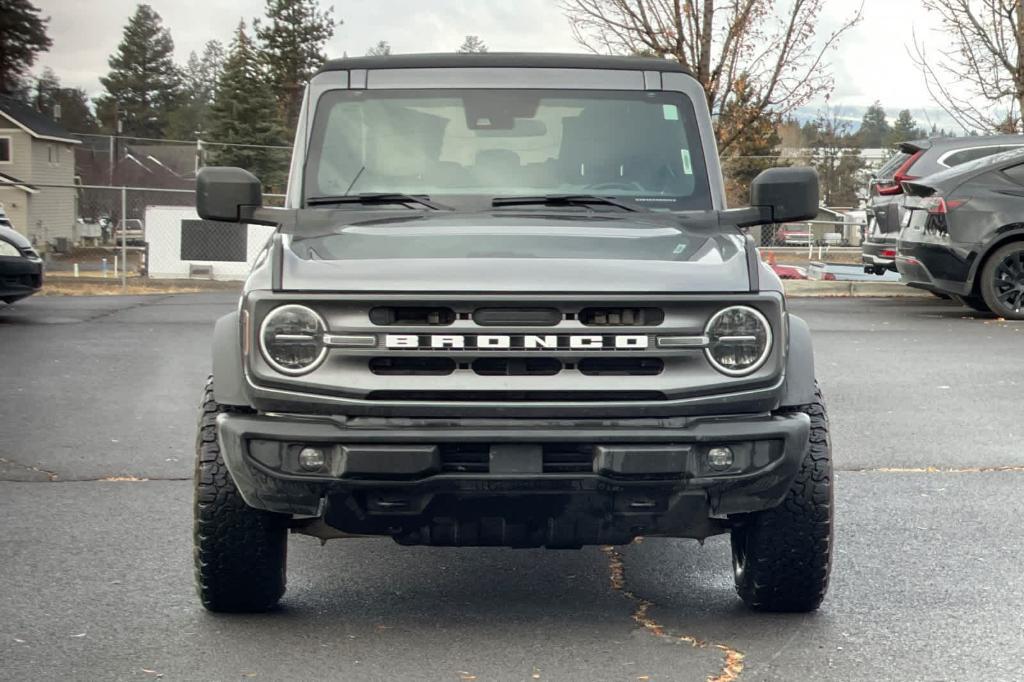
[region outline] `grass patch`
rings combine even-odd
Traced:
[[[129,277],[126,286],[122,286],[120,280],[111,278],[46,276],[42,291],[36,295],[49,296],[102,296],[125,295],[159,295],[221,291],[240,291],[242,283],[202,280],[153,280],[136,277]]]

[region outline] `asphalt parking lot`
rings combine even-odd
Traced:
[[[201,610],[192,589],[190,527],[192,444],[196,402],[207,368],[211,322],[234,305],[229,293],[148,297],[34,298],[0,312],[0,678],[14,680],[84,679],[609,680],[1018,680],[1024,678],[1024,578],[1019,568],[1024,536],[1024,423],[1021,419],[1024,325],[970,314],[947,303],[922,299],[798,299],[790,304],[814,329],[819,376],[830,404],[837,475],[837,552],[831,593],[819,613],[801,616],[760,615],[745,611],[733,593],[727,537],[696,542],[649,539],[619,550],[546,551],[402,548],[387,540],[318,541],[302,536],[290,540],[289,591],[279,612],[258,616],[214,616]]]

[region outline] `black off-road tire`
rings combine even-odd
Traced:
[[[775,508],[735,518],[731,538],[736,590],[746,605],[756,610],[775,612],[808,612],[818,608],[827,593],[833,543],[833,478],[828,418],[820,389],[816,389],[814,403],[797,408],[810,416],[811,424],[808,449],[799,472],[783,503]]]
[[[1007,244],[997,249],[986,261],[981,271],[978,286],[982,299],[991,312],[1006,319],[1020,320],[1024,319],[1024,295],[1021,287],[1024,287],[1024,242],[1017,241]],[[998,270],[1008,259],[1013,265],[1012,272],[1004,269],[1002,274],[1005,279],[1001,278]],[[1007,295],[1011,296],[1010,300],[1000,299],[999,287],[1002,287]]]
[[[237,490],[224,462],[216,436],[216,419],[218,414],[240,410],[215,402],[211,378],[205,386],[200,411],[197,441],[197,457],[194,478],[194,558],[197,589],[201,602],[206,609],[218,612],[260,612],[273,608],[285,593],[288,516],[255,509],[246,504]]]
[[[956,295],[952,298],[960,304],[973,310],[982,313],[991,314],[992,310],[981,296],[966,296]]]

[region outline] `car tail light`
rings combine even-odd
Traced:
[[[883,249],[880,254],[882,258],[896,258],[896,251],[893,249]]]
[[[886,196],[900,195],[903,191],[901,183],[905,181],[910,181],[918,178],[909,174],[909,170],[923,154],[923,150],[916,152],[907,159],[895,172],[890,182],[880,182],[874,186],[879,195]]]
[[[919,208],[926,211],[932,215],[945,215],[967,203],[966,199],[960,200],[946,199],[942,197],[933,196],[924,198],[919,202]]]

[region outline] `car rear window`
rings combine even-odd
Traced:
[[[962,164],[1002,153],[1021,149],[1023,145],[1001,145],[999,146],[993,146],[975,147],[956,151],[943,156],[939,161],[940,165],[948,167],[954,167]]]

